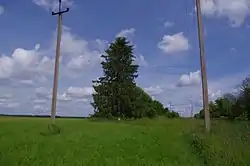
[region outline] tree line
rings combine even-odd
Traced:
[[[228,93],[219,98],[214,101],[211,101],[209,105],[209,109],[211,118],[224,118],[230,120],[250,120],[250,77],[246,77],[239,86],[238,91],[237,93]],[[200,112],[195,115],[195,118],[204,118],[204,112],[203,108]]]
[[[143,89],[136,84],[135,79],[139,76],[138,70],[139,66],[135,63],[135,55],[133,54],[134,46],[124,37],[117,37],[115,41],[110,44],[108,48],[101,56],[102,60],[101,64],[103,72],[103,76],[99,77],[98,79],[93,81],[93,87],[95,92],[92,96],[94,101],[90,104],[94,107],[94,112],[90,117],[107,118],[136,119],[146,117],[153,118],[157,116],[165,116],[170,118],[174,118],[179,117],[178,113],[168,110],[168,108],[164,108],[163,104],[156,100],[152,99],[152,97],[146,93]]]

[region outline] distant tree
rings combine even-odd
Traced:
[[[246,119],[244,115],[244,109],[241,104],[241,101],[240,100],[236,100],[236,102],[232,105],[231,112],[231,113],[228,118],[230,119],[228,120],[241,119]]]
[[[95,91],[93,95],[93,102],[91,103],[94,109],[94,113],[91,117],[114,118],[139,118],[146,117],[153,118],[153,117],[166,115],[167,117],[172,118],[179,117],[179,114],[165,109],[163,105],[159,101],[155,100],[150,96],[141,88],[136,85],[135,79],[138,75],[138,65],[135,64],[133,52],[133,46],[123,37],[119,37],[112,43],[102,56],[103,60],[101,63],[103,70],[103,76],[93,81],[93,87]]]
[[[143,89],[137,86],[135,90],[135,94],[137,97],[135,103],[135,110],[133,112],[133,117],[136,118],[148,117],[152,118],[156,116],[157,115],[157,111],[153,105],[153,101],[152,97],[147,94]]]
[[[163,113],[166,117],[171,118],[180,118],[180,116],[178,112],[172,111],[170,111],[167,107],[165,108],[164,109],[164,113]]]
[[[243,108],[243,111],[242,116],[245,116],[241,118],[245,118],[249,120],[250,120],[250,77],[245,77],[247,78],[243,80],[241,85],[240,92],[239,96],[238,97],[239,103],[240,101],[241,108]]]
[[[156,110],[157,114],[158,115],[162,115],[166,113],[165,109],[164,108],[163,104],[156,100],[153,100],[151,106],[152,104],[152,107]]]
[[[239,91],[238,91],[237,95],[229,93],[228,93],[217,99],[213,102],[210,102],[209,107],[211,114],[212,118],[220,118],[225,117],[231,120],[239,119],[244,120],[250,120],[250,77],[246,77],[241,83],[238,87],[239,87]],[[204,111],[202,110],[197,114],[194,116],[197,118],[204,118]]]
[[[103,60],[101,63],[103,70],[104,76],[99,78],[93,82],[93,87],[96,93],[93,96],[93,101],[92,105],[94,108],[94,116],[107,117],[113,116],[116,117],[133,117],[133,113],[135,109],[134,103],[136,100],[135,90],[136,86],[135,79],[138,75],[137,73],[138,69],[138,65],[134,63],[135,56],[133,54],[133,46],[129,44],[125,37],[119,37],[112,43],[111,43],[109,47],[101,57]]]
[[[93,88],[95,89],[95,93],[93,95],[93,100],[92,105],[94,109],[94,114],[91,116],[98,117],[111,118],[115,117],[126,118],[137,118],[148,117],[152,118],[158,115],[163,115],[165,112],[163,105],[158,101],[154,100],[141,88],[136,85],[135,79],[138,75],[138,65],[135,64],[133,52],[133,46],[123,37],[119,37],[112,43],[102,56],[103,60],[101,63],[103,70],[104,76],[98,78],[97,80],[93,81]]]
[[[194,117],[198,119],[204,119],[204,109],[202,109],[198,112],[200,113],[195,114]]]
[[[168,112],[167,111],[166,116],[169,118],[180,118],[180,117],[179,113],[172,111]]]

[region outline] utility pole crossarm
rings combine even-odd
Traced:
[[[60,15],[69,11],[69,8],[66,8],[66,10],[58,12],[52,12],[52,15]]]
[[[62,6],[61,3],[62,5],[62,0],[59,0],[58,12],[52,12],[52,15],[63,15],[61,14],[65,13],[69,11],[69,8],[65,8],[67,9],[63,11],[61,10]]]

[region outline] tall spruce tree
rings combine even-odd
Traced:
[[[135,57],[133,54],[133,46],[123,37],[119,37],[113,42],[101,57],[105,60],[101,63],[103,70],[104,76],[99,78],[93,82],[93,87],[96,93],[93,96],[93,101],[92,105],[94,108],[94,116],[101,117],[133,117],[136,107],[136,99],[137,97],[135,92],[136,86],[135,79],[138,75],[138,65],[134,64]]]

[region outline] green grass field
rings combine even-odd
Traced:
[[[108,166],[147,165],[191,166],[214,165],[232,165],[239,166],[250,165],[250,152],[249,123],[241,122],[236,122],[232,123],[221,121],[213,122],[213,131],[210,135],[202,133],[203,121],[196,120],[180,119],[173,120],[167,119],[149,120],[145,119],[136,121],[122,122],[95,121],[78,119],[58,119],[56,122],[61,129],[61,133],[56,135],[44,135],[48,130],[49,119],[35,118],[22,118],[0,117],[0,166],[60,166],[64,165],[71,166],[83,165],[81,166],[100,166],[104,165]]]

